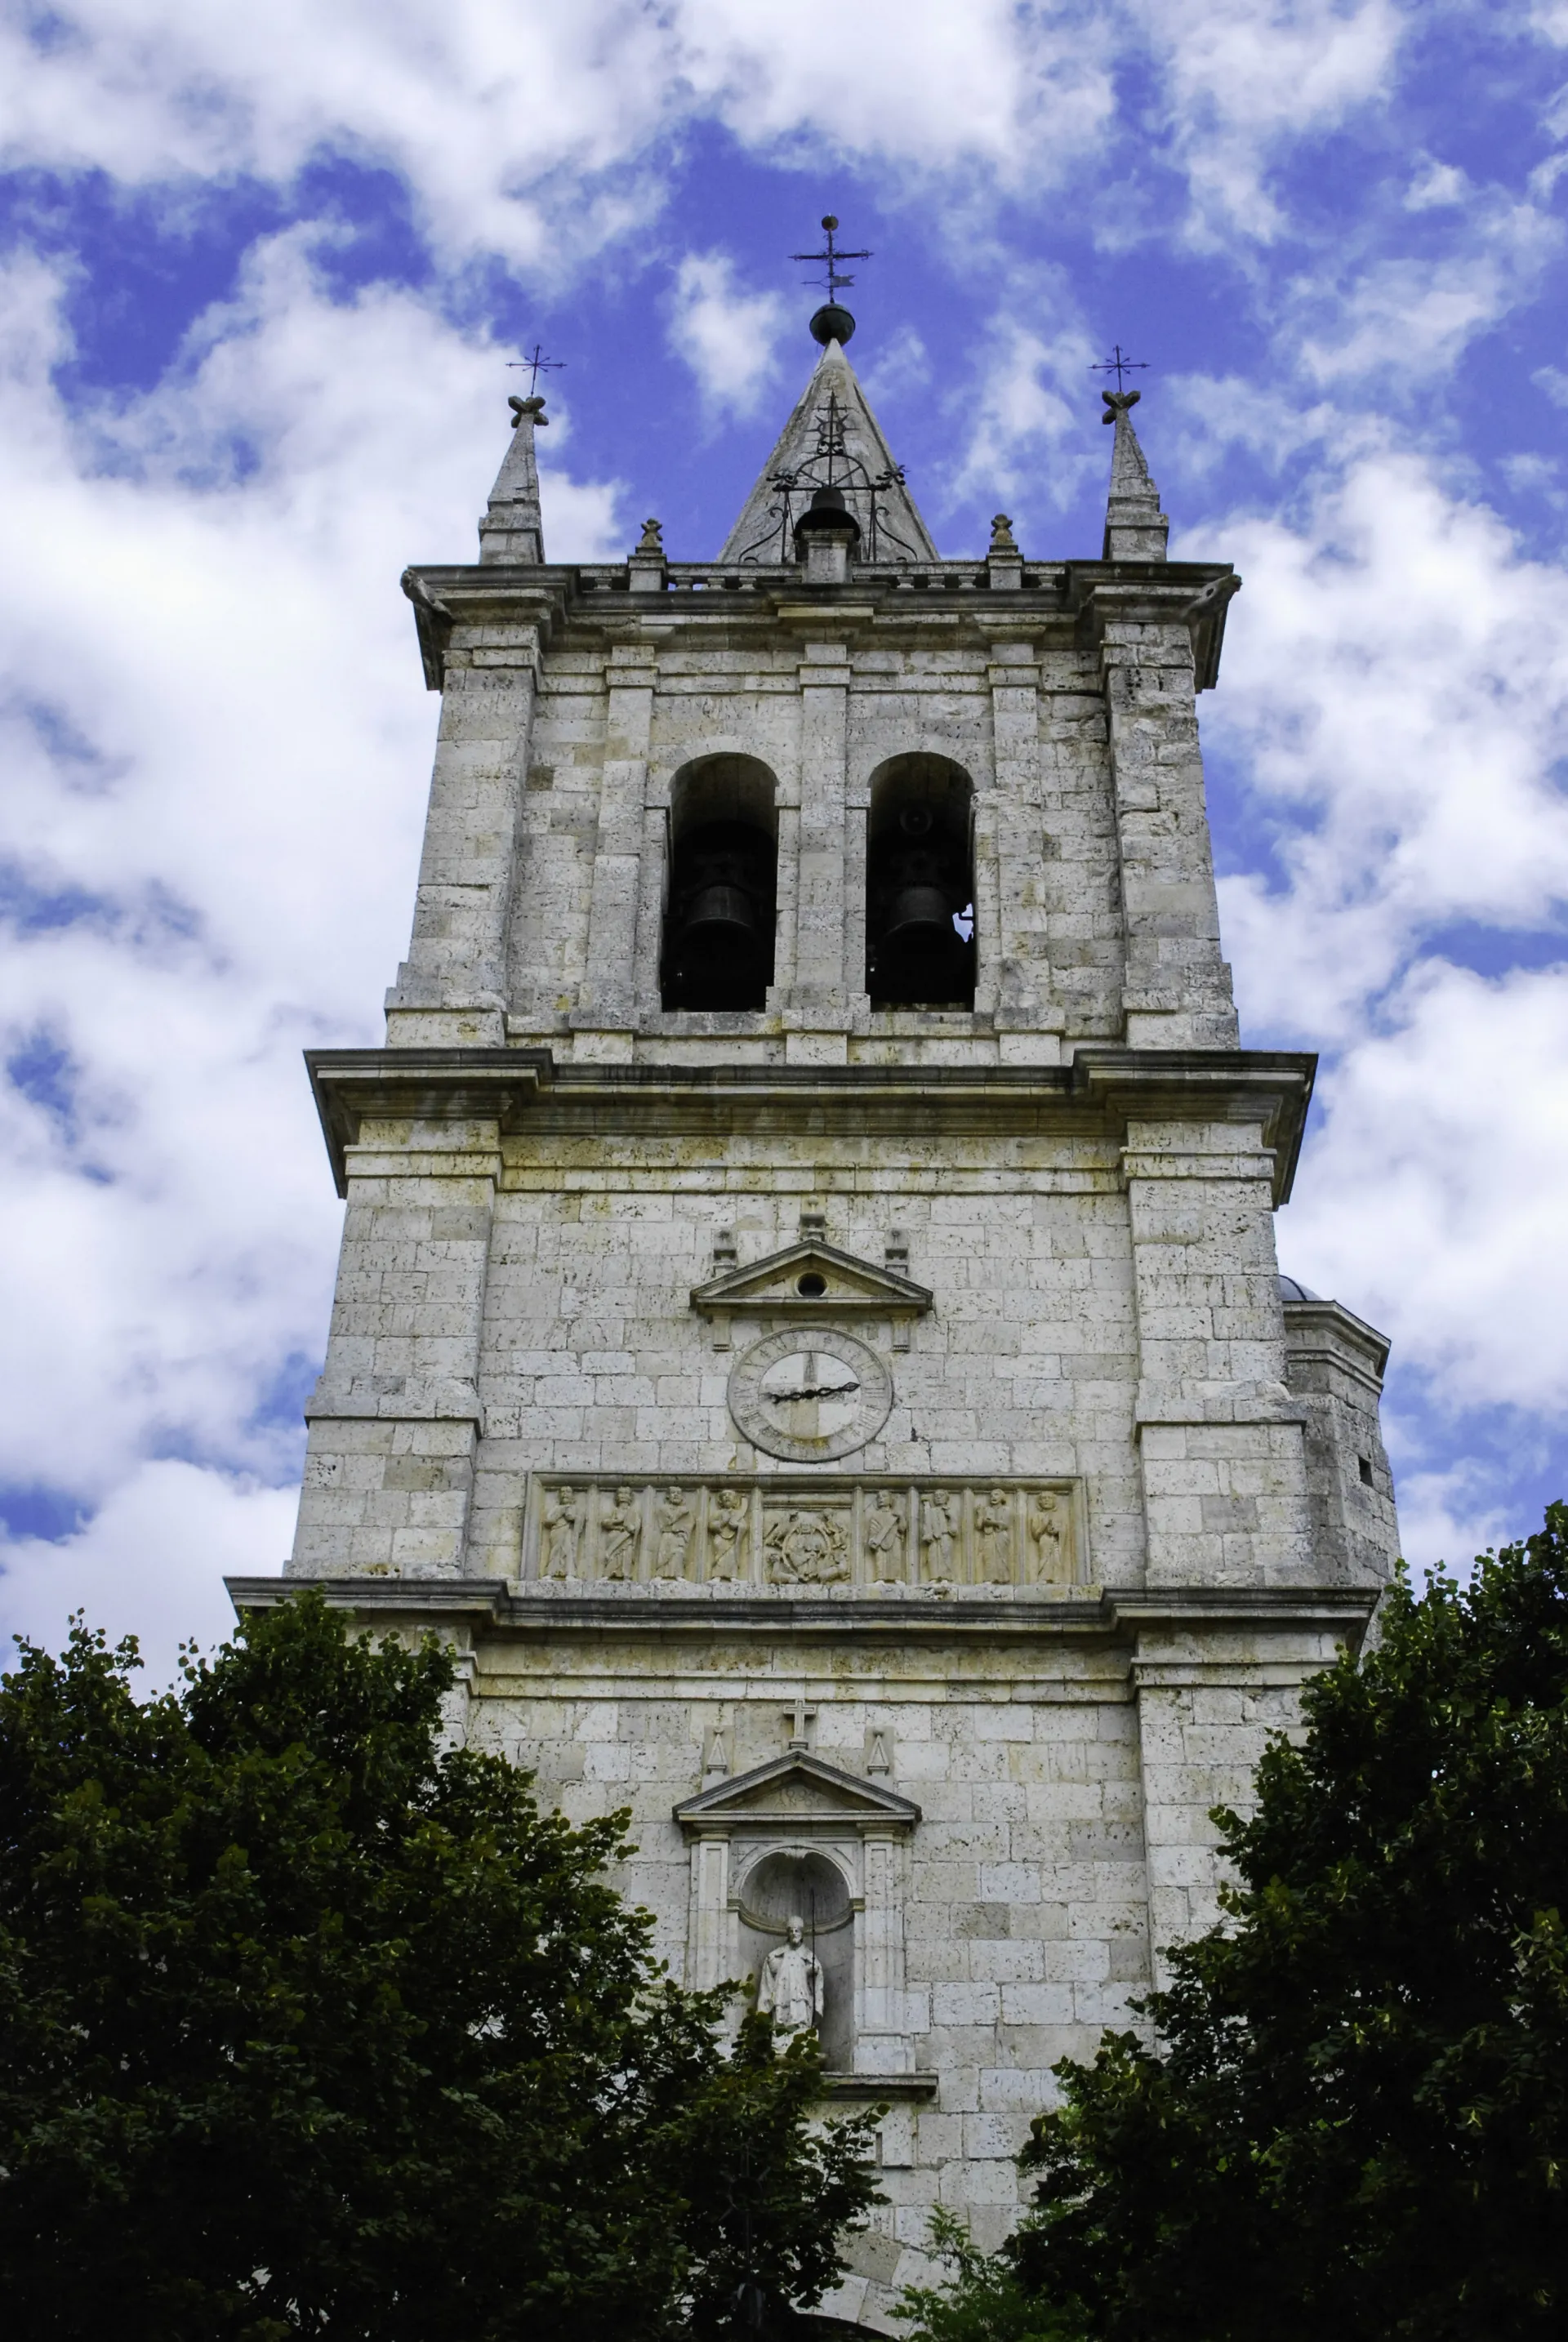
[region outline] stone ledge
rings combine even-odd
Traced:
[[[934,2072],[920,2070],[888,2074],[863,2074],[844,2070],[824,2072],[822,2077],[822,2097],[833,2100],[932,2100],[937,2096],[940,2077]]]
[[[305,1055],[340,1195],[346,1192],[345,1154],[365,1118],[430,1120],[494,1118],[505,1129],[545,1128],[585,1136],[599,1129],[623,1138],[672,1132],[720,1137],[740,1130],[797,1135],[807,1122],[814,1132],[1046,1134],[1159,1118],[1254,1123],[1273,1162],[1274,1203],[1288,1200],[1315,1074],[1316,1057],[1309,1054],[1217,1049],[1132,1049],[1080,1045],[1068,1066],[586,1065],[555,1066],[548,1048],[313,1050]]]
[[[755,1589],[715,1602],[701,1590],[643,1586],[607,1596],[578,1596],[523,1589],[502,1578],[400,1577],[378,1576],[234,1576],[225,1580],[236,1611],[270,1608],[315,1585],[334,1606],[429,1616],[464,1616],[529,1635],[575,1633],[661,1638],[728,1633],[769,1636],[790,1632],[924,1640],[1062,1637],[1125,1641],[1144,1632],[1261,1632],[1303,1627],[1361,1638],[1383,1588],[1335,1586],[1080,1589],[1076,1598],[947,1596],[928,1588],[908,1588],[903,1600],[852,1594],[808,1598]]]

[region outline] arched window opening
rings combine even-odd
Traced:
[[[665,1010],[761,1011],[774,972],[777,835],[774,776],[760,761],[734,754],[701,759],[677,774],[673,793],[670,826],[670,875],[661,962],[661,997]]]
[[[867,867],[866,985],[874,1006],[973,1006],[974,987],[974,886],[971,829],[972,786],[966,774],[954,763],[933,754],[912,754],[894,760],[873,777],[869,818]]]

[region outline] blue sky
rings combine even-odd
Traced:
[[[1356,0],[599,0],[236,5],[208,0],[0,4],[0,1171],[10,1240],[0,1270],[0,1623],[54,1636],[75,1602],[165,1657],[178,1634],[223,1631],[222,1571],[276,1566],[288,1545],[301,1442],[297,1410],[322,1349],[339,1222],[297,1058],[305,1045],[369,1041],[405,937],[434,725],[396,577],[408,558],[463,559],[506,437],[507,361],[537,337],[565,366],[548,379],[546,532],[556,557],[621,555],[653,512],[677,557],[714,553],[811,364],[809,272],[789,263],[829,209],[875,257],[856,269],[854,358],[942,549],[975,554],[1001,506],[1038,556],[1097,551],[1108,454],[1092,365],[1116,339],[1148,363],[1138,421],[1181,550],[1240,568],[1221,687],[1202,703],[1225,929],[1249,1041],[1321,1050],[1319,1097],[1281,1259],[1393,1336],[1387,1417],[1408,1552],[1423,1566],[1526,1528],[1568,1481],[1568,1290],[1559,1170],[1568,1130],[1568,823],[1561,762],[1567,736],[1568,5]]]

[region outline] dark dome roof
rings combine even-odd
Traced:
[[[1278,1279],[1279,1293],[1283,1302],[1316,1301],[1323,1298],[1292,1276],[1281,1274]]]

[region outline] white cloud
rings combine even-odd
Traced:
[[[1188,176],[1199,238],[1223,243],[1237,231],[1264,241],[1284,225],[1284,215],[1268,176],[1271,162],[1295,143],[1313,140],[1386,95],[1407,13],[1390,0],[1215,0],[1197,10],[1180,0],[1129,0],[1129,13],[1164,69],[1157,105]]]
[[[786,321],[786,303],[778,292],[746,293],[737,282],[734,260],[720,251],[684,256],[678,268],[668,306],[668,338],[671,348],[693,370],[707,407],[745,416],[754,413],[777,373],[777,346]]]
[[[961,460],[949,487],[953,498],[1004,499],[1019,525],[1043,525],[1047,514],[1068,505],[1097,466],[1094,455],[1085,452],[1084,415],[1095,352],[1064,285],[1031,285],[1027,297],[1009,298],[973,352],[968,381],[954,402],[963,430]],[[1041,321],[1037,328],[1021,321],[1031,313]],[[1038,555],[1042,547],[1032,542],[1024,550]]]
[[[123,1483],[88,1525],[65,1540],[0,1539],[0,1668],[15,1663],[9,1638],[17,1634],[55,1651],[64,1646],[71,1613],[79,1609],[114,1642],[128,1633],[138,1636],[145,1672],[135,1679],[139,1696],[175,1681],[180,1642],[193,1639],[207,1649],[235,1632],[235,1618],[222,1580],[226,1576],[275,1575],[291,1544],[297,1497],[294,1489],[274,1489],[175,1459],[145,1464]]]
[[[1475,338],[1533,295],[1548,265],[1559,256],[1564,241],[1562,225],[1533,204],[1511,202],[1492,192],[1483,196],[1473,193],[1457,219],[1457,246],[1431,257],[1395,256],[1360,263],[1338,277],[1321,271],[1296,285],[1294,304],[1302,319],[1299,360],[1313,384],[1342,386],[1376,377],[1390,390],[1430,389],[1435,376],[1450,371]]]
[[[1413,179],[1404,196],[1405,207],[1413,212],[1448,207],[1464,202],[1473,193],[1471,182],[1463,169],[1426,157],[1417,178]]]
[[[295,0],[250,11],[190,0],[59,0],[40,36],[19,12],[0,27],[0,153],[10,164],[107,173],[124,184],[163,185],[178,202],[182,183],[249,175],[286,185],[310,162],[333,155],[391,168],[407,182],[420,223],[450,265],[492,252],[539,280],[564,282],[608,239],[644,229],[664,199],[656,142],[689,120],[712,117],[753,149],[871,159],[909,182],[990,176],[1007,188],[1061,185],[1119,136],[1115,73],[1129,63],[1153,68],[1169,159],[1187,173],[1205,233],[1273,234],[1279,216],[1264,182],[1271,158],[1374,99],[1386,83],[1403,18],[1390,0],[1217,0],[1199,13],[1175,0],[1064,0],[1024,9],[1006,0],[861,0],[849,10],[837,0],[581,0],[566,10],[527,0],[454,0],[437,14],[406,0],[341,0],[329,11]]]
[[[1568,965],[1489,979],[1441,961],[1415,967],[1389,1003],[1379,1029],[1358,1037],[1341,1054],[1325,1086],[1326,1119],[1304,1156],[1296,1194],[1281,1224],[1281,1254],[1311,1287],[1336,1295],[1393,1337],[1402,1360],[1417,1363],[1442,1408],[1515,1407],[1536,1418],[1560,1415],[1568,1396],[1568,1248],[1563,1242],[1563,1162],[1568,1158]]]
[[[315,1356],[323,1340],[339,1218],[298,1056],[305,1043],[377,1038],[379,999],[405,941],[434,725],[397,577],[410,554],[464,558],[506,437],[502,355],[456,334],[412,296],[378,291],[335,305],[315,281],[308,240],[296,232],[256,250],[237,300],[204,325],[188,363],[152,395],[68,416],[47,378],[63,341],[48,272],[25,263],[0,279],[0,499],[29,558],[0,571],[0,704],[9,751],[0,834],[10,908],[0,921],[0,1039],[14,1078],[0,1089],[0,1163],[7,1194],[7,1242],[0,1267],[0,1478],[111,1505],[151,1456],[171,1452],[293,1483],[298,1402],[267,1403],[289,1360]],[[560,557],[600,557],[619,545],[614,489],[552,474],[545,484],[546,527]]]
[[[1183,539],[1184,552],[1215,550],[1234,560],[1246,584],[1228,625],[1224,684],[1204,708],[1206,739],[1235,766],[1274,833],[1283,885],[1253,873],[1222,882],[1224,930],[1251,1025],[1330,1044],[1354,1032],[1423,936],[1454,920],[1523,928],[1550,923],[1568,894],[1568,807],[1554,773],[1568,720],[1568,575],[1523,557],[1496,515],[1447,494],[1431,466],[1408,454],[1387,452],[1355,462],[1343,480],[1326,484],[1301,525],[1241,516]]]
[[[1401,1548],[1418,1586],[1440,1566],[1463,1580],[1469,1576],[1473,1559],[1483,1551],[1527,1534],[1529,1526],[1498,1502],[1498,1490],[1473,1464],[1462,1463],[1446,1469],[1401,1472],[1395,1461]]]

